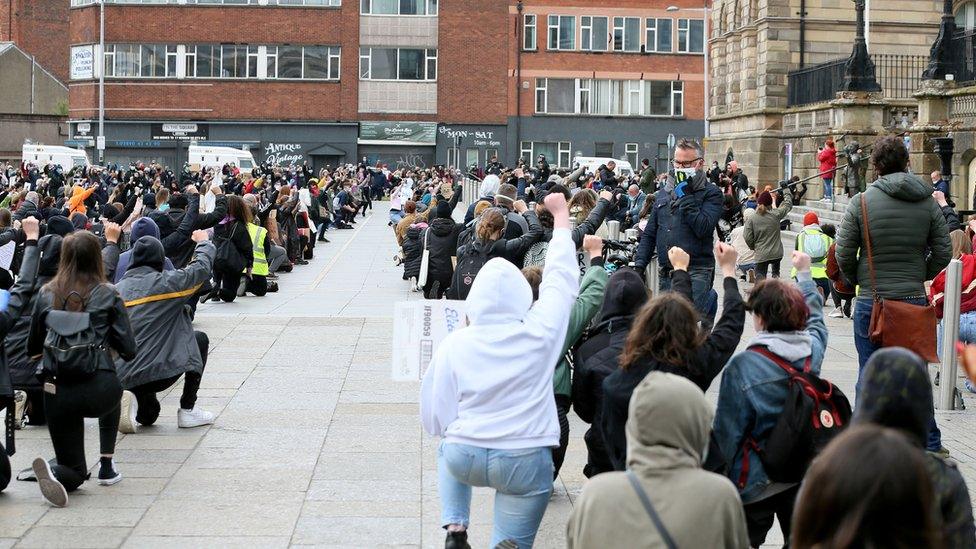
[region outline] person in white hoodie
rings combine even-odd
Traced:
[[[425,374],[421,389],[421,420],[426,431],[442,438],[438,453],[438,479],[447,548],[468,548],[467,538],[472,486],[488,486],[496,490],[492,547],[503,542],[514,542],[521,549],[531,548],[551,494],[553,466],[551,449],[559,444],[560,431],[552,391],[552,379],[578,291],[579,273],[565,196],[552,192],[544,201],[555,221],[538,298],[534,305],[530,285],[512,263],[502,258],[491,259],[480,271],[467,298],[468,327],[451,333],[439,346]]]

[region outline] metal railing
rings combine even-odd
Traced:
[[[969,30],[955,33],[951,40],[951,46],[955,53],[957,64],[953,73],[955,81],[965,83],[976,81],[976,30]]]
[[[788,106],[792,107],[833,100],[843,86],[847,57],[792,71],[788,75]],[[882,88],[884,97],[888,99],[911,99],[918,88],[922,75],[928,63],[928,57],[919,55],[881,54],[872,54],[871,58],[876,68],[876,76]]]

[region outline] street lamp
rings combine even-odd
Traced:
[[[103,165],[104,161],[105,140],[104,127],[104,89],[105,57],[104,53],[105,45],[105,0],[99,0],[100,12],[100,23],[99,54],[101,58],[98,63],[99,71],[99,116],[98,135],[96,139],[96,144],[98,163]]]
[[[709,117],[710,111],[710,95],[711,91],[709,85],[709,46],[710,32],[709,30],[711,9],[706,0],[703,8],[682,8],[673,5],[666,8],[666,12],[691,11],[703,13],[703,35],[704,45],[703,72],[704,80],[703,84],[704,90],[704,138],[709,137],[710,127]]]

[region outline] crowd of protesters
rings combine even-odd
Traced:
[[[671,171],[658,177],[649,166],[631,178],[618,174],[610,162],[595,172],[552,170],[543,157],[530,169],[521,162],[511,170],[490,163],[462,222],[454,214],[457,189],[426,183],[406,197],[397,233],[410,286],[430,299],[465,299],[466,326],[448,335],[435,350],[421,385],[421,420],[426,431],[441,438],[437,454],[441,515],[448,549],[467,548],[473,486],[495,491],[492,547],[532,547],[570,438],[567,415],[572,410],[587,423],[585,483],[566,527],[569,547],[760,547],[776,521],[790,547],[976,547],[976,533],[967,485],[943,444],[935,422],[927,350],[889,345],[872,335],[871,308],[934,304],[941,311],[946,266],[953,256],[964,261],[962,341],[974,338],[975,222],[964,228],[942,190],[911,174],[907,151],[899,138],[881,138],[871,151],[875,181],[851,200],[841,226],[822,225],[814,212],[807,213],[793,251],[783,246],[782,222],[806,189],[782,185],[755,192],[738,166],[706,171],[702,147],[693,141],[678,142]],[[853,402],[821,375],[830,339],[826,317],[852,317],[859,367]],[[743,225],[723,235],[720,226],[731,197],[744,205]],[[612,261],[619,240],[630,253],[629,268]],[[704,393],[719,378],[717,407],[709,404]],[[659,286],[651,293],[646,273],[654,262]],[[743,340],[747,316],[751,316],[755,335]],[[779,278],[783,260],[793,265],[788,278]],[[721,271],[721,315],[715,270]],[[827,316],[823,305],[832,298],[836,308]],[[935,323],[922,330],[935,338]],[[976,371],[975,346],[968,361]],[[623,237],[616,228],[638,230]],[[416,198],[431,196],[425,208]]]
[[[4,347],[0,357],[0,407],[6,408],[6,441],[0,459],[0,489],[6,487],[12,475],[7,457],[15,452],[15,430],[32,428],[48,429],[54,450],[53,460],[39,457],[17,479],[37,482],[43,496],[54,506],[66,506],[69,494],[90,478],[85,456],[84,418],[98,418],[100,457],[96,482],[110,486],[123,478],[112,459],[118,433],[136,433],[165,414],[156,395],[183,381],[176,417],[179,429],[213,424],[215,415],[197,406],[197,396],[205,371],[210,344],[206,334],[193,328],[193,318],[200,302],[228,303],[249,294],[259,297],[278,290],[281,275],[308,263],[330,229],[351,229],[371,206],[371,199],[392,189],[393,177],[380,166],[348,165],[314,171],[306,164],[286,166],[265,164],[246,172],[231,164],[211,168],[187,165],[179,174],[157,163],[73,168],[26,163],[0,167],[0,326],[4,331]]]

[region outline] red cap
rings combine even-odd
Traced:
[[[819,225],[819,219],[816,213],[812,211],[808,211],[804,216],[803,221],[804,226],[812,225],[816,224]]]

